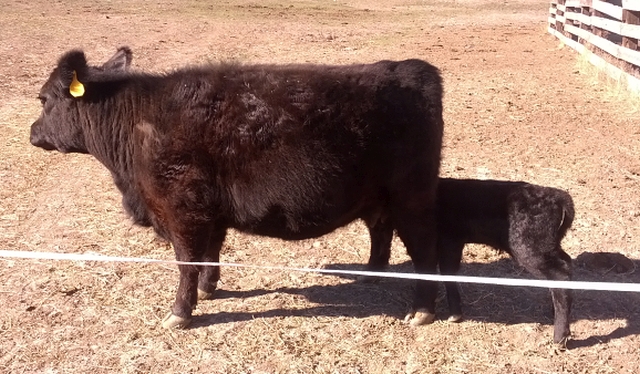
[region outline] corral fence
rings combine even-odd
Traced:
[[[566,44],[587,57],[590,62],[604,71],[613,78],[621,82],[626,82],[630,90],[640,93],[640,50],[639,46],[640,32],[640,0],[551,0],[548,31]]]

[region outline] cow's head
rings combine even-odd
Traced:
[[[129,68],[132,57],[131,50],[127,47],[120,47],[114,56],[101,66],[88,66],[84,53],[78,50],[67,52],[59,61],[58,66],[54,69],[49,78],[42,88],[38,97],[42,104],[42,111],[40,116],[31,126],[30,142],[35,146],[48,150],[57,150],[64,153],[72,152],[87,153],[82,125],[83,115],[79,109],[84,101],[89,101],[95,96],[91,91],[91,82],[104,80],[106,75],[125,71]]]

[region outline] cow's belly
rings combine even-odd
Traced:
[[[232,226],[237,230],[257,235],[273,237],[288,240],[298,240],[314,238],[327,234],[361,217],[365,209],[360,206],[352,206],[338,210],[337,209],[320,211],[315,210],[304,210],[293,212],[283,210],[282,207],[273,207],[263,216],[258,219],[251,220],[246,222],[237,222]]]

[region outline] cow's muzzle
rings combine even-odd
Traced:
[[[31,128],[30,139],[31,144],[37,147],[39,147],[48,151],[57,149],[56,148],[56,147],[48,141],[41,135],[38,132],[38,127],[35,122],[34,124]]]

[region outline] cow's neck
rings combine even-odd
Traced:
[[[87,117],[89,119],[86,125],[90,127],[85,133],[87,137],[87,148],[90,153],[110,170],[116,180],[132,182],[133,152],[133,132],[136,124],[143,120],[145,114],[142,108],[148,108],[149,99],[130,90],[123,90],[123,92],[103,100],[86,109],[91,111]]]

